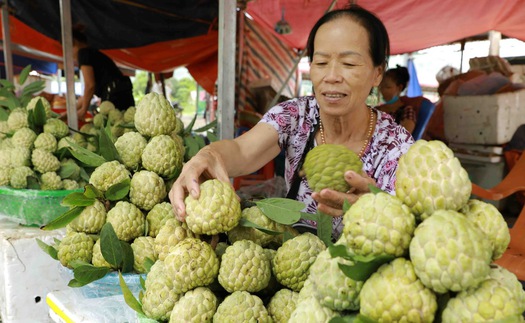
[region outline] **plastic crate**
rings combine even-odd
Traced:
[[[443,100],[444,118],[444,127],[445,137],[449,142],[456,143],[491,145],[500,145],[508,142],[516,130],[521,124],[525,124],[525,90],[491,95],[465,96],[444,96]]]
[[[32,226],[41,226],[50,222],[68,210],[70,208],[59,205],[64,197],[73,192],[77,191],[81,192],[83,189],[75,190],[57,190],[53,191],[22,189],[16,189],[8,187],[0,187],[0,216],[6,217],[23,225]]]

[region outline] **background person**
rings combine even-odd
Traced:
[[[83,94],[77,101],[77,111],[79,120],[83,120],[92,100],[94,94],[102,101],[111,101],[118,110],[125,110],[135,104],[132,92],[132,84],[130,78],[124,75],[113,61],[107,56],[98,50],[89,46],[87,38],[81,27],[76,26],[73,30],[73,49],[74,57],[78,65],[84,81],[84,89]]]
[[[416,113],[414,107],[403,102],[401,94],[405,89],[409,80],[409,73],[407,68],[397,65],[396,68],[389,69],[385,74],[381,83],[379,86],[379,90],[385,102],[384,104],[377,107],[378,109],[391,115],[397,123],[401,125],[411,133],[413,132],[416,124]]]
[[[252,173],[274,158],[284,149],[285,155],[285,178],[289,197],[305,203],[305,212],[314,213],[318,210],[333,217],[333,237],[337,239],[342,229],[342,206],[345,199],[352,203],[361,195],[369,191],[368,184],[374,184],[388,192],[394,192],[395,174],[399,157],[406,152],[413,142],[411,135],[388,115],[367,106],[366,100],[372,88],[380,84],[389,54],[389,41],[387,32],[382,22],[374,15],[361,7],[354,5],[346,9],[332,11],[324,15],[314,26],[308,39],[307,50],[311,64],[310,74],[314,89],[314,96],[301,97],[282,102],[270,109],[256,125],[244,134],[232,140],[217,141],[205,147],[186,164],[168,194],[178,219],[185,220],[184,197],[189,193],[197,199],[199,195],[199,183],[206,179],[215,178],[228,183],[230,178]],[[327,143],[344,145],[358,154],[363,162],[363,173],[349,171],[344,174],[346,181],[353,187],[347,194],[325,188],[320,192],[312,192],[305,178],[300,176],[298,170],[306,153],[314,146]]]

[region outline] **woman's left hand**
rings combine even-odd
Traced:
[[[318,204],[318,211],[331,216],[343,216],[343,204],[346,199],[351,205],[363,194],[370,192],[369,188],[369,184],[376,185],[375,180],[364,174],[359,174],[353,171],[347,171],[344,175],[347,182],[352,188],[347,192],[340,192],[329,189],[324,189],[319,192],[313,192],[312,197]]]

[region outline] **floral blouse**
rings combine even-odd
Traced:
[[[290,189],[297,166],[300,161],[311,131],[315,128],[319,114],[319,107],[314,96],[305,96],[283,102],[270,109],[263,117],[260,122],[266,122],[277,130],[279,137],[279,145],[285,152],[285,171],[286,189]],[[395,186],[395,174],[400,156],[407,152],[408,148],[412,145],[414,141],[410,133],[404,128],[396,124],[390,115],[374,109],[377,114],[377,119],[375,129],[371,139],[361,159],[363,163],[363,170],[376,181],[378,187],[390,194],[394,194]],[[296,199],[306,204],[304,212],[311,213],[317,213],[317,202],[310,197],[312,192],[304,176],[301,181]],[[333,237],[337,239],[340,235],[343,227],[342,216],[333,218]],[[314,226],[315,222],[307,220],[300,220]]]

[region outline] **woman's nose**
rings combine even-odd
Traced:
[[[330,82],[339,82],[342,80],[342,76],[341,75],[340,70],[336,64],[329,64],[327,70],[326,69],[325,81]]]

